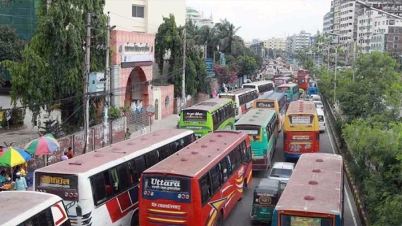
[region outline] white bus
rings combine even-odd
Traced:
[[[252,88],[243,88],[241,89],[240,89],[219,94],[219,98],[225,98],[232,99],[235,103],[235,121],[239,120],[242,115],[246,114],[248,110],[252,108],[254,100],[256,100],[259,96],[258,92],[256,89]]]
[[[101,225],[118,226],[139,225],[138,212],[138,186],[141,173],[145,170],[193,142],[195,138],[193,131],[177,129],[163,129],[127,140],[55,164],[34,171],[34,187],[36,191],[55,194],[61,197],[66,204],[67,212],[72,225]]]
[[[259,92],[260,96],[269,91],[273,91],[275,89],[275,85],[273,81],[260,81],[251,83],[244,84],[243,83],[242,88],[251,88],[255,89]]]
[[[4,192],[0,192],[0,225],[5,226],[71,226],[71,225],[66,212],[65,207],[61,198],[55,195],[29,191],[6,191]]]

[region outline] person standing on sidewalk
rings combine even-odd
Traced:
[[[141,133],[142,135],[147,134],[145,133],[147,132],[145,127],[143,124],[142,126]]]
[[[27,184],[25,177],[22,177],[20,172],[19,171],[16,175],[17,177],[15,183],[15,190],[22,191],[26,191],[27,187],[28,187]]]
[[[67,155],[67,151],[66,153],[65,151],[61,157],[61,161],[65,161],[69,159]]]
[[[74,156],[73,152],[72,147],[69,147],[66,156],[67,154],[68,159],[70,159],[74,157]]]

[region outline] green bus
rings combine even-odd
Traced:
[[[278,121],[278,116],[275,110],[267,109],[251,109],[241,118],[235,124],[235,129],[248,133],[251,142],[252,154],[252,164],[253,170],[266,170],[270,167],[272,158],[275,150],[278,134],[278,129],[277,125]]]
[[[294,83],[287,83],[289,84],[284,84],[276,87],[276,92],[281,93],[285,93],[287,99],[286,104],[286,109],[287,109],[290,103],[290,102],[299,100],[300,95],[299,91],[299,87],[298,84]]]
[[[197,139],[211,132],[218,130],[233,130],[235,122],[235,112],[234,103],[231,99],[221,98],[214,99],[210,99],[190,107],[182,110],[180,115],[179,128],[193,130]]]

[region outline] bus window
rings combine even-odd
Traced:
[[[227,158],[223,158],[225,159],[221,160],[220,164],[221,168],[223,183],[227,181],[228,177],[230,176],[229,173],[230,172],[229,165],[227,161]]]
[[[215,194],[219,189],[222,183],[222,179],[219,167],[218,165],[215,165],[210,171],[212,182],[212,194]]]
[[[212,189],[210,175],[211,174],[207,173],[202,177],[200,178],[199,182],[201,190],[202,203],[204,207],[208,202],[209,200],[212,196]]]
[[[53,220],[53,216],[50,208],[47,208],[46,210],[40,213],[28,220],[27,219],[24,223],[17,225],[20,226],[53,226],[54,224]],[[70,225],[68,224],[63,224],[60,226],[66,225]]]
[[[142,173],[142,172],[146,170],[147,169],[145,161],[143,154],[142,156],[140,156],[134,159],[135,163],[135,166],[139,177]]]
[[[130,181],[128,180],[129,176],[127,166],[126,164],[122,164],[118,166],[117,167],[117,174],[119,178],[119,192],[122,191],[123,191],[130,187]]]
[[[158,164],[159,157],[157,151],[158,150],[153,150],[155,151],[147,152],[149,153],[145,154],[145,158],[147,167],[148,168],[156,164],[157,162]]]
[[[139,181],[140,174],[138,172],[135,166],[135,160],[132,160],[127,163],[128,164],[128,168],[130,177],[129,176],[130,180],[130,184],[133,185],[137,184]]]
[[[113,194],[108,171],[104,171],[104,172],[99,173],[91,177],[91,183],[94,199],[94,203],[96,206],[101,204],[107,200],[108,198],[112,197],[112,193]]]

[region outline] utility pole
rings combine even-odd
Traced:
[[[186,101],[185,86],[185,79],[186,61],[186,28],[184,28],[184,33],[183,50],[183,64],[182,81],[182,110],[185,106]]]
[[[107,16],[106,39],[106,51],[105,56],[106,54],[105,69],[105,100],[104,107],[103,128],[104,129],[103,136],[103,145],[107,144],[108,142],[109,127],[108,122],[108,108],[110,105],[110,74],[109,59],[110,39],[110,29],[111,31],[110,22],[110,17],[109,12]]]
[[[86,142],[85,149],[85,153],[88,153],[89,149],[89,102],[90,96],[88,90],[89,92],[89,83],[90,63],[90,56],[91,36],[91,17],[92,17],[91,13],[88,13],[87,18],[87,26],[86,24],[87,29],[86,46],[85,51],[86,49],[85,58],[85,70],[84,91],[84,99],[85,113],[84,117],[85,121],[85,136]]]

